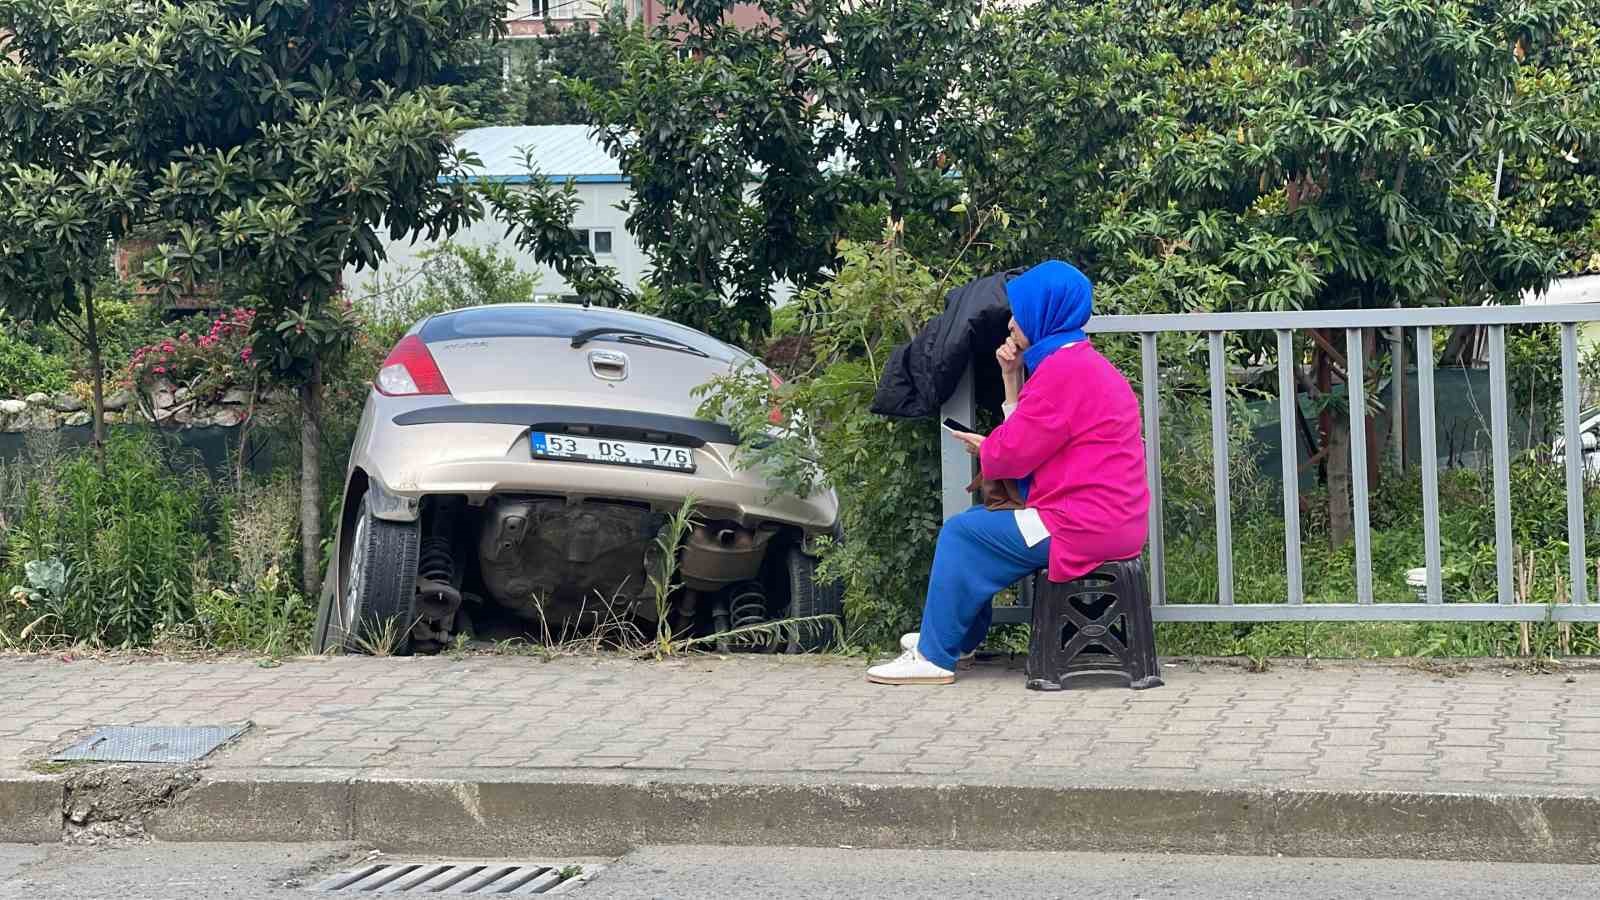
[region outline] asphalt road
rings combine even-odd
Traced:
[[[641,898],[879,898],[903,896],[955,896],[963,898],[1088,898],[1122,900],[1294,898],[1406,898],[1412,900],[1551,898],[1570,900],[1600,895],[1600,867],[1437,862],[1090,854],[1033,854],[726,847],[650,847],[611,863],[595,882],[570,895],[601,900]],[[0,845],[0,899],[30,900],[315,900],[305,887],[364,860],[361,850],[339,845],[242,845],[210,844],[79,848]]]

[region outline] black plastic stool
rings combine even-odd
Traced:
[[[1123,676],[1131,689],[1140,690],[1161,686],[1145,572],[1141,558],[1109,562],[1083,577],[1068,583],[1053,583],[1042,573],[1036,575],[1030,644],[1025,672],[1029,689],[1048,691],[1064,690],[1070,677],[1086,674],[1114,674]]]

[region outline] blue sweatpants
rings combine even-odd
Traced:
[[[976,649],[983,642],[991,623],[991,600],[995,594],[1027,575],[1048,566],[1050,538],[1030,548],[1026,545],[1013,512],[974,507],[948,520],[941,529],[932,568],[920,632],[919,651],[923,657],[940,667],[954,672],[959,657]]]

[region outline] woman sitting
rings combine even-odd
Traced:
[[[1071,265],[1053,259],[1011,280],[1006,288],[1012,312],[1009,337],[996,352],[1005,382],[1005,421],[988,436],[954,433],[980,461],[984,480],[1016,480],[1026,508],[1011,510],[970,509],[944,523],[936,548],[920,631],[903,636],[898,660],[868,669],[868,681],[885,684],[952,684],[959,660],[972,654],[989,631],[992,596],[1031,573],[1046,568],[1052,581],[1072,581],[1108,561],[1138,556],[1147,538],[1149,497],[1138,401],[1125,377],[1092,346],[1082,329],[1092,314],[1092,288],[1086,277]]]

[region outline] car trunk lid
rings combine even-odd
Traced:
[[[676,349],[596,338],[575,349],[568,338],[506,337],[489,339],[462,339],[428,345],[453,395],[460,402],[478,404],[507,403],[631,409],[674,416],[695,417],[700,401],[695,389],[737,369],[737,364]]]

